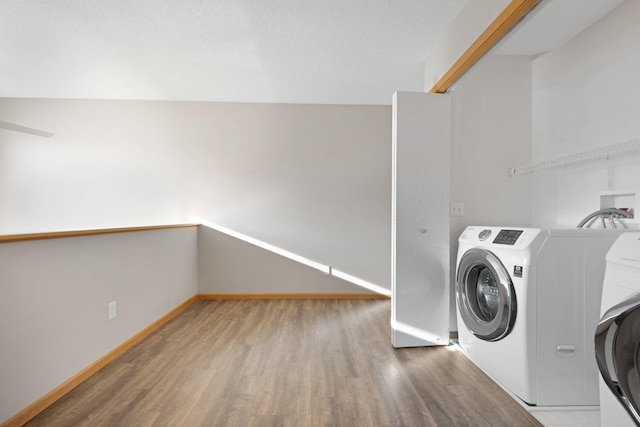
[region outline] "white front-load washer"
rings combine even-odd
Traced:
[[[456,291],[459,344],[470,359],[496,381],[528,404],[538,406],[599,405],[598,374],[593,345],[593,332],[599,320],[599,311],[606,252],[622,230],[604,229],[566,229],[562,230],[508,227],[489,227],[471,226],[460,235],[457,262]]]
[[[600,410],[602,427],[613,427],[640,426],[640,233],[624,233],[616,240],[607,254],[605,276],[603,285],[601,311],[602,316],[595,333],[595,349],[597,362],[601,373],[600,384]]]

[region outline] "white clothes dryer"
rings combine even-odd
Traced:
[[[459,344],[470,359],[496,381],[528,404],[538,406],[599,405],[598,374],[593,345],[593,332],[598,322],[606,252],[614,241],[624,230],[602,229],[569,229],[563,230],[508,227],[487,227],[471,226],[460,235],[457,262],[456,293]]]
[[[600,384],[600,410],[602,427],[613,427],[640,426],[640,233],[625,233],[616,240],[607,254],[605,276],[603,285],[601,311],[602,317],[595,332],[595,349],[597,362],[601,373]]]

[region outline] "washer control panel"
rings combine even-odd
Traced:
[[[531,228],[506,228],[490,226],[469,226],[463,232],[458,239],[459,243],[474,244],[484,247],[489,247],[493,246],[505,248],[522,249],[527,248],[535,242],[541,234],[548,234],[548,232],[543,233],[543,229]]]
[[[521,230],[500,230],[496,237],[493,241],[494,244],[514,245],[520,236],[524,232]]]

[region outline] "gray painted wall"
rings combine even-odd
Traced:
[[[55,132],[54,137],[47,139],[0,129],[0,234],[189,222],[190,215],[198,216],[390,289],[391,106],[358,106],[173,102],[10,99],[0,99],[0,116],[2,120]]]
[[[320,271],[212,229],[202,226],[198,230],[198,272],[199,282],[198,293],[203,294],[282,293],[302,294],[307,293],[371,293],[365,289],[329,275],[325,275]]]
[[[164,230],[0,244],[0,284],[2,291],[0,308],[0,423],[13,416],[184,302],[197,293],[197,228],[181,228]],[[107,321],[107,305],[113,301],[117,302],[117,318]]]

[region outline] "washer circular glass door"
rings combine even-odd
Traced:
[[[640,293],[636,293],[625,301],[609,309],[604,315],[596,328],[595,341],[596,360],[603,379],[605,383],[629,414],[636,424],[640,425]]]
[[[466,326],[477,338],[488,341],[497,341],[508,335],[515,323],[517,312],[517,307],[514,287],[508,273],[500,261],[492,252],[481,249],[469,249],[461,258],[458,268],[456,284],[456,295],[459,312]]]

